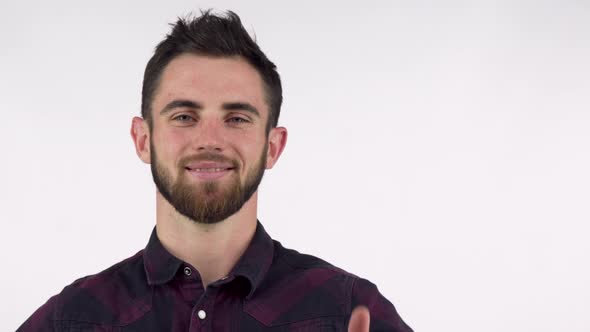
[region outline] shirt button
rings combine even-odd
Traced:
[[[185,267],[184,269],[184,273],[186,276],[190,276],[192,273],[191,269],[189,267]]]
[[[200,319],[203,320],[206,318],[206,312],[203,310],[199,310],[197,314]]]

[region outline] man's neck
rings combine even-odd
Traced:
[[[156,232],[161,243],[171,254],[195,267],[201,275],[204,287],[228,274],[247,248],[256,230],[257,217],[256,213],[257,207],[257,192],[249,199],[239,211],[225,220],[214,224],[203,224],[197,223],[178,213],[161,195],[157,192],[156,205],[157,215],[156,226]]]

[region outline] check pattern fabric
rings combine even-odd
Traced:
[[[361,304],[369,308],[371,316],[370,331],[412,332],[399,316],[392,303],[382,296],[374,284],[336,267],[318,258],[285,248],[278,242],[271,239],[259,221],[255,234],[249,246],[229,275],[204,288],[198,271],[190,265],[176,258],[163,247],[154,229],[145,249],[100,273],[79,279],[64,288],[62,292],[52,297],[18,328],[17,332],[49,331],[160,332],[210,331],[214,332],[237,331],[346,331],[352,309]]]

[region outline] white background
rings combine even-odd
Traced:
[[[201,8],[234,9],[282,74],[285,101],[280,122],[290,130],[289,143],[277,167],[266,174],[261,190],[260,219],[271,235],[286,246],[318,256],[371,281],[395,304],[401,316],[417,331],[489,332],[496,331],[590,331],[590,213],[588,205],[590,198],[590,3],[586,1],[289,1],[2,1],[0,12],[0,75],[1,223],[0,331],[15,330],[32,312],[73,280],[102,270],[144,248],[155,221],[155,190],[149,169],[136,156],[129,133],[131,117],[140,113],[141,80],[146,62],[176,17]]]

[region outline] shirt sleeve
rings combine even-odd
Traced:
[[[377,286],[365,279],[357,278],[354,282],[352,292],[352,309],[360,305],[364,305],[369,309],[370,315],[370,332],[377,332],[384,331],[393,332],[410,332],[414,331],[401,319],[393,304],[382,295],[378,290]]]
[[[46,303],[36,310],[15,332],[54,332],[54,314],[58,298],[58,294],[49,299]]]

